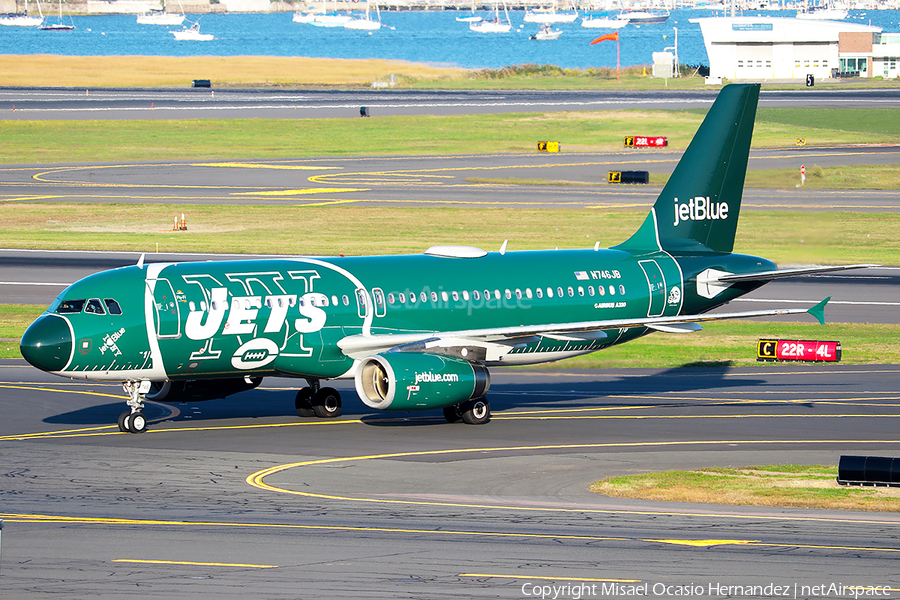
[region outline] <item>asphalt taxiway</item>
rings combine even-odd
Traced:
[[[450,206],[470,208],[629,208],[648,210],[660,192],[660,187],[607,184],[609,171],[644,170],[654,173],[671,173],[681,156],[680,152],[663,150],[628,150],[592,153],[564,151],[556,153],[398,157],[313,158],[290,160],[189,161],[157,163],[52,164],[0,166],[0,202],[47,202],[171,204],[316,206],[338,204],[365,206]],[[797,187],[789,189],[744,189],[743,209],[898,212],[900,203],[894,191],[846,190],[812,190],[800,187],[800,167],[900,164],[900,146],[879,147],[821,147],[753,150],[750,159],[750,169],[797,168]],[[564,185],[525,185],[504,183],[503,179],[539,180],[568,183]]]
[[[695,586],[691,597],[734,597],[724,587],[778,585],[800,590],[816,585],[886,586],[899,595],[900,517],[895,514],[722,506],[613,499],[590,494],[587,485],[605,476],[675,468],[788,463],[836,465],[841,454],[896,455],[900,448],[896,433],[900,409],[897,366],[818,366],[611,372],[496,370],[490,396],[495,417],[485,426],[447,425],[438,411],[414,414],[372,414],[343,382],[344,416],[332,421],[303,420],[293,415],[291,380],[266,380],[259,389],[215,402],[151,407],[152,429],[144,435],[120,434],[114,423],[125,399],[115,385],[65,381],[8,360],[0,365],[3,537],[0,588],[7,598],[91,597],[96,598],[524,598],[543,585],[595,585],[593,597],[624,597],[600,591],[613,584],[649,586],[645,597],[673,597],[673,586]]]
[[[36,120],[254,118],[290,119],[303,118],[360,118],[362,106],[372,116],[441,115],[585,110],[666,109],[707,108],[714,100],[719,90],[662,90],[640,91],[566,90],[429,90],[387,89],[382,88],[350,90],[193,88],[189,89],[21,88],[0,88],[0,120]],[[900,99],[893,91],[885,89],[800,89],[790,90],[761,90],[759,105],[765,107],[856,107],[860,105],[894,108],[900,107]]]

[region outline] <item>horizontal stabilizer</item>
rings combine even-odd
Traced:
[[[840,271],[865,268],[877,267],[877,264],[858,264],[854,265],[827,266],[777,270],[746,274],[723,274],[715,276],[714,281],[725,283],[731,283],[751,281],[769,281],[783,278]],[[710,278],[710,283],[714,280]]]

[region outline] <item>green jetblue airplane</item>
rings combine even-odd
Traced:
[[[332,418],[341,414],[341,396],[322,381],[351,377],[362,401],[374,410],[442,409],[447,420],[478,424],[489,420],[489,367],[541,363],[596,351],[655,332],[696,332],[704,321],[809,312],[823,323],[826,299],[812,308],[709,314],[712,310],[776,278],[850,267],[779,270],[770,260],[732,253],[760,86],[731,84],[723,89],[639,230],[624,243],[608,249],[531,251],[487,252],[474,247],[435,246],[420,255],[324,258],[277,258],[261,260],[143,264],[97,273],[70,285],[24,333],[20,348],[27,361],[41,370],[69,378],[123,382],[129,408],[118,420],[121,431],[145,432],[144,401],[178,402],[218,398],[254,388],[268,375],[306,380],[294,399],[298,415]]]

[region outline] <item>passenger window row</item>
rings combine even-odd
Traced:
[[[619,285],[599,286],[595,289],[594,285],[588,286],[569,286],[565,289],[561,286],[557,287],[537,288],[533,291],[529,288],[512,290],[506,289],[502,291],[498,289],[472,290],[455,291],[427,292],[423,291],[418,294],[411,292],[388,293],[387,298],[389,304],[413,304],[429,302],[437,303],[439,299],[444,302],[454,301],[454,302],[484,301],[505,299],[510,300],[514,297],[518,299],[523,299],[565,297],[584,297],[605,296],[608,292],[609,296],[626,295],[625,285]]]

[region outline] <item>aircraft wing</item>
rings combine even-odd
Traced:
[[[418,348],[440,346],[443,340],[457,344],[468,342],[475,346],[491,343],[520,343],[541,337],[563,340],[597,340],[606,338],[605,330],[645,327],[669,333],[688,333],[702,329],[700,323],[719,320],[753,318],[809,313],[824,325],[824,307],[831,298],[829,297],[809,309],[782,309],[725,313],[710,313],[689,315],[602,320],[570,323],[547,324],[439,332],[367,335],[352,335],[344,338],[337,343],[345,355],[355,358],[363,358],[371,354],[393,350],[414,351]]]

